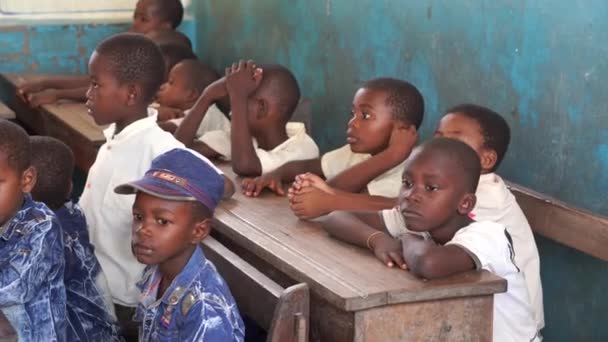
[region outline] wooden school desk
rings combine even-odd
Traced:
[[[256,199],[247,198],[237,191],[232,199],[221,204],[216,210],[214,221],[214,233],[219,240],[268,276],[285,286],[299,282],[307,282],[311,290],[311,341],[492,341],[493,294],[506,291],[506,281],[487,272],[471,272],[437,281],[424,281],[416,278],[405,271],[385,267],[367,250],[345,244],[329,237],[320,227],[318,223],[300,221],[291,212],[286,198],[267,193]],[[219,166],[227,176],[235,180],[238,188],[240,181],[227,164]],[[262,311],[266,303],[257,303]]]
[[[28,106],[16,95],[12,95],[11,100],[6,102],[16,113],[17,120],[25,125],[34,134],[53,136],[64,142],[73,150],[77,167],[86,172],[94,162],[98,149],[105,141],[102,131],[104,127],[98,126],[87,112],[84,103],[60,102],[56,104],[44,105],[37,109],[33,109]],[[34,81],[44,77],[53,77],[49,75],[29,75],[5,74],[0,76],[0,86],[3,91],[14,94],[17,87],[27,81]]]

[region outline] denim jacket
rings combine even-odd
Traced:
[[[233,298],[225,282],[216,270],[214,265],[206,259],[200,247],[197,247],[187,264],[174,280],[160,299],[156,299],[161,276],[156,265],[147,267],[142,280],[138,285],[142,291],[140,302],[136,310],[134,320],[140,322],[140,341],[206,341],[210,342],[221,341],[244,341],[244,326]]]
[[[44,204],[33,201],[29,195],[25,195],[22,207],[13,218],[7,221],[0,229],[0,308],[17,333],[20,341],[66,341],[66,298],[63,278],[64,274],[64,249],[60,226],[55,216]]]
[[[89,240],[86,220],[82,211],[77,205],[68,201],[65,205],[55,211],[63,230],[63,234],[65,257],[65,273],[64,278],[67,302],[67,314],[69,322],[67,329],[67,336],[69,341],[119,341],[118,330],[111,297],[105,276],[94,253],[94,249]]]

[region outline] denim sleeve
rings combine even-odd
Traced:
[[[198,301],[189,311],[186,317],[184,317],[183,325],[180,329],[180,341],[243,341],[244,331],[240,331],[242,328],[231,317],[233,314],[229,307],[223,307],[217,303],[206,301]]]
[[[8,306],[26,303],[38,294],[42,285],[51,278],[51,271],[65,262],[62,256],[63,250],[63,244],[61,238],[61,231],[56,222],[52,220],[46,220],[33,227],[28,234],[20,237],[15,245],[5,248],[7,253],[0,253],[0,306]]]

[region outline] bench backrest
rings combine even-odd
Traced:
[[[308,341],[309,301],[309,290],[307,284],[297,284],[285,289],[252,266],[240,257],[213,238],[208,236],[201,245],[206,257],[213,262],[218,271],[227,282],[241,312],[251,318],[259,325],[268,331],[268,341],[277,342],[288,342],[293,341],[301,342]]]

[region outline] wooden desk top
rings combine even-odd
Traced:
[[[425,281],[417,278],[405,271],[385,267],[367,250],[343,243],[328,236],[318,223],[303,221],[296,218],[289,208],[286,198],[267,193],[256,199],[248,198],[237,191],[231,200],[224,202],[215,211],[214,228],[295,280],[308,283],[312,291],[330,303],[346,311],[355,311],[390,304],[492,294],[506,291],[506,281],[488,272],[470,272],[439,280]],[[228,164],[219,165],[227,176],[233,179],[239,188],[240,178],[236,177]]]
[[[62,101],[55,104],[43,105],[41,109],[75,131],[79,133],[96,146],[100,146],[106,141],[103,132],[104,126],[100,126],[95,123],[93,119],[88,113],[84,103]],[[53,75],[33,74],[3,74],[4,78],[10,82],[15,88],[27,81],[35,81],[44,78],[54,77]]]

